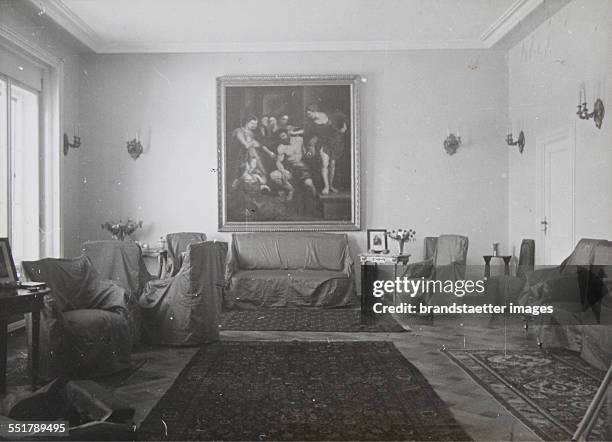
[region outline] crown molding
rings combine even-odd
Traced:
[[[517,0],[480,36],[480,40],[485,48],[491,48],[501,41],[505,37],[513,31],[522,21],[536,10],[539,6],[543,4],[545,0]]]
[[[340,51],[349,52],[427,50],[472,49],[484,49],[483,43],[478,40],[432,40],[402,41],[394,40],[392,41],[312,41],[284,42],[252,42],[248,43],[242,42],[207,43],[201,42],[172,42],[130,45],[126,44],[106,44],[99,47],[97,52],[102,53],[226,53],[257,52],[327,52]]]
[[[60,0],[29,0],[32,4],[71,34],[82,43],[94,52],[98,52],[101,45],[101,39],[90,26],[71,10]]]

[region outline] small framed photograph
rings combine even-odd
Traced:
[[[367,229],[367,239],[368,251],[376,253],[380,253],[387,250],[387,242],[386,229]]]
[[[11,251],[10,244],[8,238],[0,238],[0,282],[17,282],[17,275]]]

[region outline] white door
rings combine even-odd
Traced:
[[[565,136],[550,141],[545,144],[544,157],[544,176],[545,180],[544,187],[544,219],[540,221],[544,236],[545,265],[558,265],[571,253],[574,247],[573,234],[574,206],[573,181],[574,171],[572,150],[569,137]]]

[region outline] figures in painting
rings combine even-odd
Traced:
[[[248,116],[241,127],[234,129],[232,133],[238,161],[231,184],[231,190],[242,194],[235,201],[241,200],[243,205],[247,205],[249,213],[269,213],[269,217],[278,218],[286,211],[307,219],[322,218],[321,196],[339,192],[335,181],[336,162],[344,153],[344,135],[347,130],[346,116],[338,110],[326,111],[320,108],[318,104],[310,104],[304,111],[304,122],[301,126],[295,125],[289,114]]]

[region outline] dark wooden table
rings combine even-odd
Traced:
[[[512,257],[511,255],[482,255],[485,262],[485,275],[484,273],[485,278],[490,278],[490,263],[492,258],[496,258],[503,259],[504,263],[504,274],[509,276],[510,272],[510,268],[509,264]]]
[[[38,378],[39,350],[40,328],[40,312],[44,307],[44,296],[50,293],[49,289],[35,291],[31,291],[20,289],[17,293],[10,294],[6,292],[0,292],[0,394],[6,393],[7,344],[8,336],[8,318],[13,315],[31,313],[32,322],[32,337],[28,351],[28,356],[30,361],[31,373],[32,390],[36,390]]]
[[[399,264],[407,265],[411,255],[409,254],[402,255],[392,254],[380,254],[364,253],[359,255],[361,270],[361,311],[362,321],[376,316],[373,310],[374,303],[378,301],[373,295],[373,285],[375,280],[378,279],[378,265],[394,265],[394,280],[398,277],[397,268]],[[396,294],[394,291],[393,298],[393,303],[395,306],[396,298]]]

